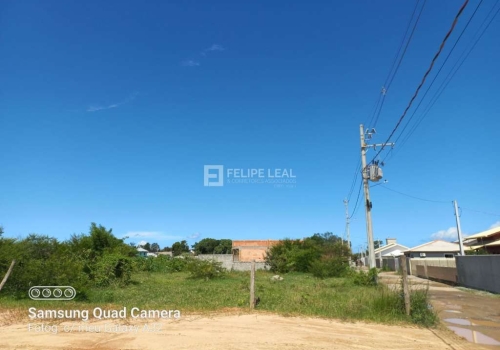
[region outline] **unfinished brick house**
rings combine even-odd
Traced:
[[[234,241],[233,239],[232,246],[232,250],[233,262],[251,262],[253,259],[257,262],[263,262],[265,258],[265,254],[270,247],[281,241],[277,240],[246,240]]]

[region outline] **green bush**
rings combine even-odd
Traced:
[[[188,263],[193,258],[189,257],[181,256],[173,258],[169,256],[161,255],[157,257],[135,257],[133,265],[135,271],[152,272],[164,272],[168,273],[186,271]]]
[[[438,317],[430,305],[427,290],[415,290],[411,292],[410,299],[410,315],[413,323],[428,327],[435,326],[438,322]],[[403,300],[403,309],[404,307],[404,297]]]
[[[378,284],[378,270],[375,268],[371,268],[367,273],[362,270],[359,271],[359,272],[351,274],[353,282],[356,285],[367,286],[373,286]]]
[[[95,285],[99,287],[108,286],[113,284],[122,286],[127,284],[130,282],[133,264],[131,259],[117,254],[106,254],[99,258],[92,267],[90,274],[90,278]]]
[[[191,259],[187,265],[187,269],[191,275],[192,278],[201,279],[206,279],[206,280],[210,279],[223,277],[227,271],[222,267],[222,263],[214,260],[209,260]]]
[[[2,291],[11,294],[18,298],[26,298],[30,287],[38,285],[71,285],[78,291],[83,290],[89,283],[88,277],[83,271],[84,263],[79,259],[70,253],[67,246],[50,237],[42,235],[31,234],[23,240],[4,239],[0,239],[0,277],[4,274],[10,265],[11,261],[15,259],[16,263],[10,276]]]
[[[328,258],[314,261],[310,266],[309,270],[314,276],[322,279],[332,277],[344,277],[348,275],[350,271],[350,268],[348,262],[345,258],[338,257],[334,258]]]

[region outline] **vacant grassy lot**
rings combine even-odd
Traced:
[[[249,273],[238,272],[228,273],[224,278],[209,280],[190,279],[187,273],[180,272],[176,273],[142,273],[133,275],[133,282],[125,288],[116,287],[96,288],[88,291],[88,301],[52,302],[26,299],[18,300],[4,297],[0,299],[1,308],[26,309],[33,306],[38,309],[63,308],[67,309],[100,307],[119,308],[125,306],[129,308],[138,307],[144,309],[171,309],[180,310],[182,314],[218,311],[228,309],[247,311],[249,306]],[[335,278],[320,280],[308,274],[298,273],[285,274],[283,281],[271,281],[271,273],[263,271],[256,271],[256,294],[261,300],[256,310],[264,310],[284,315],[302,315],[349,320],[364,320],[385,323],[401,323],[412,322],[412,318],[406,316],[402,311],[401,296],[396,292],[390,291],[385,285],[371,286],[356,286],[351,279]],[[428,324],[429,322],[417,321],[417,323]]]

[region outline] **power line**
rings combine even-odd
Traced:
[[[418,24],[427,0],[424,0],[424,2],[420,10],[419,14],[413,27],[410,35],[406,44],[403,52],[400,58],[396,68],[393,75],[389,82],[388,83],[388,78],[384,84],[384,87],[385,85],[387,91],[388,91],[397,73],[405,55],[411,41],[415,32],[417,25]],[[406,31],[405,36],[405,38],[408,31],[410,25],[412,21],[416,10],[420,1],[421,0],[418,0],[416,4],[407,28]],[[398,56],[401,49],[403,42],[402,42],[400,47],[398,51]]]
[[[498,214],[487,212],[476,210],[471,209],[467,208],[461,207],[461,209],[468,211],[479,213],[481,213],[487,215],[495,216],[500,217],[500,214]]]
[[[388,190],[399,194],[405,196],[415,199],[428,202],[439,203],[449,204],[450,201],[432,200],[414,196],[386,187],[387,186],[382,186],[382,188],[384,188]],[[464,210],[483,214],[487,215],[496,216],[500,217],[500,214],[482,211],[463,207],[460,207],[461,210]]]
[[[426,199],[414,196],[397,191],[384,186],[381,187],[384,188],[388,190],[399,194],[405,196],[415,199],[428,202],[440,203],[444,203],[449,204],[450,201],[446,201],[434,200]]]
[[[358,164],[356,167],[354,175],[354,178],[351,184],[351,185],[347,198],[348,198],[347,200],[349,201],[351,197],[353,191],[355,187],[356,181],[357,183],[357,178],[361,169],[361,160],[359,160]]]
[[[424,8],[427,0],[424,0],[424,3],[420,10],[419,14],[414,25],[410,35],[407,41],[402,54],[399,60],[397,60],[400,55],[402,49],[405,41],[412,22],[419,4],[421,0],[417,0],[405,32],[393,61],[392,65],[388,73],[386,78],[378,101],[371,119],[367,127],[371,128],[375,128],[380,116],[385,100],[386,95],[400,67],[407,50],[411,41]],[[375,120],[372,126],[372,123],[375,116]],[[378,105],[380,101],[380,107]]]
[[[375,155],[370,163],[373,163],[378,156],[384,149],[386,143],[389,143],[389,141],[396,131],[406,115],[416,97],[417,97],[420,90],[433,67],[435,62],[440,55],[443,49],[446,42],[453,31],[457,23],[460,16],[470,0],[466,0],[463,4],[456,15],[451,27],[448,32],[445,36],[437,52],[432,60],[428,69],[424,75],[421,81],[409,103],[405,110],[399,119],[396,125],[387,139],[384,143],[379,151]]]
[[[473,13],[458,37],[438,71],[434,77],[430,85],[429,85],[419,103],[396,139],[395,143],[397,144],[399,140],[404,133],[406,129],[410,124],[411,121],[419,109],[421,105],[437,78],[440,74],[457,45],[460,40],[483,2],[483,0],[481,0],[476,7]],[[381,162],[384,162],[389,155],[394,151],[391,149]],[[400,150],[404,143],[397,148]],[[406,136],[405,140],[410,137],[411,136]],[[431,100],[436,96],[437,92],[436,93]],[[451,69],[453,70],[455,66]],[[410,135],[410,133],[407,134]]]
[[[413,134],[423,120],[428,114],[434,105],[458,71],[465,62],[477,44],[491,24],[500,11],[500,8],[496,11],[494,15],[490,20],[479,36],[478,38],[477,35],[490,16],[497,5],[500,1],[498,0],[493,6],[478,30],[476,32],[473,39],[477,37],[474,43],[467,53],[467,49],[465,49],[446,77],[443,81],[431,100],[424,110],[424,111],[419,119],[413,126],[409,133],[407,134],[398,148],[398,151],[405,145],[408,140]],[[466,52],[466,56],[461,60]],[[388,153],[391,154],[392,150]]]
[[[358,192],[357,198],[355,204],[352,215],[348,218],[350,219],[354,216],[358,207],[359,197],[360,199],[361,190],[363,186],[361,185],[363,184],[361,181],[360,186]]]

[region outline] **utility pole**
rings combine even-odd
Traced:
[[[367,236],[368,240],[369,263],[369,267],[372,268],[376,267],[374,252],[373,232],[371,215],[372,203],[370,199],[369,187],[369,183],[370,175],[367,167],[366,160],[366,152],[368,148],[376,149],[377,146],[384,147],[388,145],[394,146],[394,143],[378,144],[369,145],[365,143],[365,131],[362,123],[360,126],[361,160],[362,164],[362,170],[361,168],[363,182],[365,201],[366,223]],[[370,132],[366,131],[369,140],[373,134],[376,132],[373,128]]]
[[[346,211],[346,236],[348,247],[351,248],[350,235],[350,226],[349,228],[350,222],[348,208],[348,200],[344,198],[344,202]]]
[[[457,230],[458,234],[460,251],[460,255],[465,255],[463,246],[461,230],[460,219],[458,211],[458,205],[456,200],[454,200],[454,205],[456,220]]]

